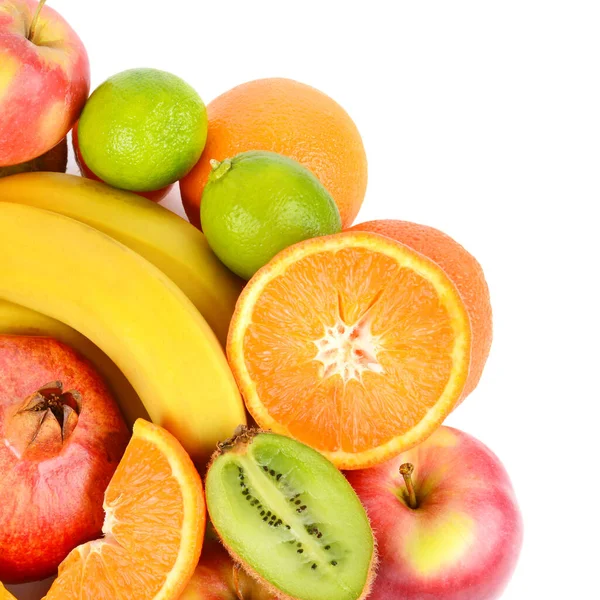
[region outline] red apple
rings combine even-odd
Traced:
[[[179,600],[277,600],[274,596],[267,591],[257,582],[234,565],[233,561],[218,541],[211,534],[209,529],[204,544],[200,561],[192,578]]]
[[[43,154],[55,146],[64,138],[79,116],[88,96],[90,81],[89,63],[86,51],[80,39],[63,18],[53,10],[34,0],[0,0],[0,166],[10,166],[26,162]],[[38,6],[42,7],[37,15]]]
[[[1,335],[0,341],[0,489],[0,579],[6,583],[21,583],[45,578],[55,573],[59,564],[75,546],[100,536],[104,518],[103,503],[104,493],[129,440],[129,433],[116,404],[103,381],[88,362],[69,347],[51,338]]]
[[[73,128],[72,133],[72,141],[75,158],[82,176],[96,181],[105,182],[94,173],[91,170],[84,160],[80,150],[78,135],[78,121]],[[144,192],[133,192],[154,202],[159,202],[166,197],[166,196],[172,188],[174,184],[171,184],[157,190]]]
[[[522,543],[523,529],[521,516],[509,478],[499,459],[483,444],[466,433],[447,427],[442,427],[424,443],[392,460],[373,468],[347,473],[347,477],[362,501],[370,517],[378,543],[380,563],[370,600],[491,600],[499,598],[515,569]]]
[[[21,173],[32,172],[54,172],[65,173],[67,169],[68,159],[68,148],[67,139],[63,138],[59,144],[44,154],[30,161],[16,165],[7,167],[0,167],[0,178]]]

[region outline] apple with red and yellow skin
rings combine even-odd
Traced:
[[[210,529],[208,529],[204,543],[200,560],[192,578],[179,600],[276,600],[276,598],[257,582],[237,567]]]
[[[58,144],[66,135],[78,118],[89,94],[90,72],[87,53],[79,37],[62,17],[52,9],[34,0],[0,0],[0,166],[11,166],[29,161],[43,154]]]
[[[84,160],[80,149],[78,137],[78,123],[77,121],[72,130],[72,139],[73,149],[76,161],[77,164],[83,177],[104,183],[106,183],[91,170]],[[137,192],[130,190],[133,193],[146,198],[154,202],[159,202],[164,199],[172,188],[174,184],[170,184],[155,191]]]
[[[66,173],[68,162],[68,146],[67,139],[64,138],[59,144],[41,156],[21,164],[4,167],[0,167],[0,178],[6,177],[22,173],[35,172],[51,172]]]
[[[449,427],[441,427],[425,442],[388,462],[366,470],[350,472],[346,475],[367,510],[377,539],[380,561],[377,575],[369,600],[493,600],[500,597],[515,568],[522,544],[523,528],[521,516],[510,480],[501,462],[486,446],[468,434]]]

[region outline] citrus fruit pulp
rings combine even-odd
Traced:
[[[294,437],[322,452],[340,468],[355,469],[373,465],[413,446],[430,435],[454,407],[465,385],[470,363],[470,322],[459,293],[443,271],[432,261],[403,245],[373,233],[348,232],[301,242],[279,254],[248,283],[238,302],[228,337],[227,355],[249,410],[261,427]]]
[[[480,379],[491,348],[493,328],[489,289],[481,266],[475,258],[462,246],[448,235],[435,228],[401,220],[378,220],[358,224],[349,230],[367,231],[387,236],[410,247],[429,258],[439,265],[454,283],[462,298],[470,318],[472,334],[471,361],[469,375],[459,402],[474,390]]]
[[[59,574],[46,596],[48,600],[75,598],[95,600],[122,598],[169,600],[178,598],[185,588],[194,571],[201,552],[206,517],[202,483],[192,461],[176,439],[160,427],[140,419],[134,424],[133,436],[117,469],[106,491],[104,505],[106,515],[103,529],[104,537],[77,547],[68,555],[59,568]]]
[[[180,183],[183,203],[190,222],[200,227],[200,208],[202,192],[211,171],[210,160],[215,159],[221,161],[245,151],[260,150],[275,152],[293,158],[314,173],[331,195],[338,207],[344,228],[350,226],[358,213],[364,199],[367,183],[367,160],[365,150],[359,131],[348,113],[334,100],[322,92],[308,85],[287,78],[266,78],[248,82],[229,90],[207,105],[208,119],[208,136],[205,150],[197,164]]]
[[[131,69],[112,76],[95,90],[88,100],[80,117],[78,128],[78,141],[83,160],[95,175],[112,186],[136,192],[153,191],[169,185],[187,174],[198,160],[206,144],[207,126],[206,106],[192,87],[174,74],[154,69]]]

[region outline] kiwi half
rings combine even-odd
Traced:
[[[209,466],[206,478],[207,507],[213,525],[225,547],[247,572],[272,589],[278,597],[300,600],[358,600],[367,596],[373,576],[376,557],[374,537],[367,515],[357,496],[345,478],[332,463],[315,450],[295,440],[274,433],[243,429],[232,439],[220,444]]]

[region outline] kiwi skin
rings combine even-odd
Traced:
[[[228,545],[217,529],[213,527],[221,543],[236,564],[248,575],[256,581],[269,593],[279,600],[299,600],[295,597],[287,594],[264,578],[239,556],[232,547]],[[207,468],[207,476],[216,460],[223,454],[229,451],[235,451],[236,446],[250,444],[255,437],[260,434],[280,435],[267,430],[239,426],[233,437],[225,441],[219,443],[217,449],[213,454]],[[365,600],[370,594],[375,579],[378,559],[376,541],[373,535],[373,549],[366,582],[361,594],[356,600]],[[207,502],[208,513],[210,517],[210,506]]]

